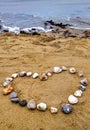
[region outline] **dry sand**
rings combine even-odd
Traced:
[[[36,110],[32,111],[27,109],[27,107],[22,108],[17,104],[13,104],[9,99],[9,95],[5,96],[2,95],[2,88],[3,90],[2,84],[5,78],[9,76],[13,73],[25,70],[25,71],[29,71],[41,73],[46,71],[52,69],[53,66],[60,66],[64,65],[68,67],[75,67],[78,71],[83,70],[85,74],[89,81],[90,81],[90,38],[85,39],[77,38],[60,38],[59,36],[55,36],[50,34],[47,35],[43,34],[39,36],[26,35],[22,35],[16,36],[12,34],[2,34],[0,37],[0,85],[1,83],[0,92],[0,130],[90,130],[90,85],[88,85],[86,90],[81,98],[79,98],[79,103],[73,106],[73,112],[68,115],[62,113],[60,109],[61,104],[67,101],[67,97],[71,94],[76,90],[80,80],[76,75],[71,75],[67,72],[62,73],[57,75],[57,74],[51,77],[46,81],[42,81],[42,82],[38,79],[27,78],[27,77],[15,79],[14,84],[14,88],[19,94],[21,99],[25,99],[29,100],[33,98],[37,103],[44,102],[48,105],[48,107],[52,106],[60,108],[57,114],[52,115],[48,109],[46,112],[40,112]]]

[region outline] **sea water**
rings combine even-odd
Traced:
[[[29,27],[36,26],[41,26],[41,28],[44,24],[43,23],[47,20],[51,20],[51,19],[56,22],[62,22],[69,23],[73,26],[83,28],[90,28],[90,0],[0,0],[0,20],[3,24],[11,26]]]

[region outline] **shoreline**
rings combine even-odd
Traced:
[[[58,35],[58,33],[60,37],[64,37],[65,38],[70,37],[77,38],[75,37],[82,38],[89,38],[90,36],[90,28],[81,28],[72,26],[69,24],[65,24],[61,22],[62,23],[57,23],[52,20],[51,20],[44,22],[44,28],[42,27],[37,27],[25,28],[15,27],[11,27],[3,25],[0,25],[0,32],[1,34],[9,32],[7,33],[14,33],[15,35],[24,34],[39,35],[43,33],[50,33]]]

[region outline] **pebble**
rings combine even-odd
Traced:
[[[26,71],[23,71],[19,73],[19,76],[22,77],[26,76]]]
[[[54,67],[53,70],[54,73],[58,73],[62,72],[62,69],[59,67]]]
[[[32,74],[32,72],[27,72],[26,75],[28,77],[30,77]]]
[[[10,100],[14,103],[19,103],[19,98],[11,98]]]
[[[72,106],[69,104],[62,104],[61,109],[63,113],[68,114],[72,112]]]
[[[3,90],[3,95],[6,95],[12,92],[13,90],[13,88],[11,84],[10,84],[5,88]]]
[[[52,107],[51,106],[50,111],[52,114],[56,114],[58,111],[58,109],[54,107]]]
[[[48,78],[48,76],[44,73],[43,73],[40,78],[41,81],[46,81]]]
[[[83,71],[79,71],[81,72],[78,72],[78,76],[81,77],[85,76],[84,75]]]
[[[4,80],[7,81],[13,82],[12,81],[14,80],[12,79],[14,78],[8,77]]]
[[[72,67],[72,68],[69,69],[69,71],[71,74],[75,74],[76,73],[76,69]]]
[[[3,87],[6,87],[10,84],[12,83],[10,81],[6,81],[3,83]]]
[[[75,90],[74,96],[79,97],[81,97],[83,92],[81,90],[77,90],[76,92]]]
[[[19,105],[23,107],[27,105],[27,101],[25,100],[20,100],[19,103]]]
[[[12,92],[10,95],[10,99],[15,98],[19,97],[17,96],[19,95],[15,92]]]
[[[44,111],[47,109],[47,105],[44,103],[39,103],[37,106],[37,110]]]
[[[39,77],[39,74],[38,73],[34,73],[32,77],[35,79]]]
[[[11,77],[14,78],[18,77],[18,73],[14,73],[14,75],[13,73]]]
[[[80,82],[81,84],[87,86],[88,85],[88,81],[87,78],[83,78]]]
[[[27,108],[32,110],[36,109],[36,102],[34,100],[30,100],[27,104]]]
[[[85,91],[86,90],[86,86],[82,85],[79,85],[78,87],[81,91]]]
[[[53,72],[46,72],[46,75],[50,77],[51,77]]]
[[[70,95],[68,98],[68,100],[70,104],[74,104],[78,103],[78,98],[73,95]]]
[[[67,69],[67,67],[65,66],[61,66],[61,69],[64,71],[68,70]]]

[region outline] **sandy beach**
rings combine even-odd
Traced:
[[[4,96],[2,93],[3,87],[2,85],[6,77],[10,77],[14,72],[27,71],[37,72],[40,74],[47,71],[52,69],[54,66],[58,66],[75,67],[77,71],[83,71],[85,76],[90,81],[90,38],[70,37],[64,38],[66,37],[60,37],[59,32],[58,34],[52,33],[46,33],[48,34],[43,33],[39,35],[26,35],[24,34],[16,35],[8,33],[0,34],[0,92],[0,126],[0,130],[90,130],[90,83],[88,85],[86,90],[83,94],[79,99],[79,103],[73,106],[73,112],[67,115],[61,112],[61,104],[67,102],[67,97],[71,94],[76,90],[80,80],[75,74],[73,76],[66,71],[60,74],[56,74],[51,77],[46,81],[41,81],[38,79],[34,79],[25,77],[21,78],[16,78],[14,81],[14,91],[18,92],[21,99],[25,99],[27,100],[34,99],[37,103],[44,102],[49,106],[57,107],[59,110],[57,114],[51,114],[49,110],[45,111],[46,112],[41,112],[37,110],[32,111],[27,109],[27,107],[22,107],[17,104],[12,103],[9,99],[9,95]]]

